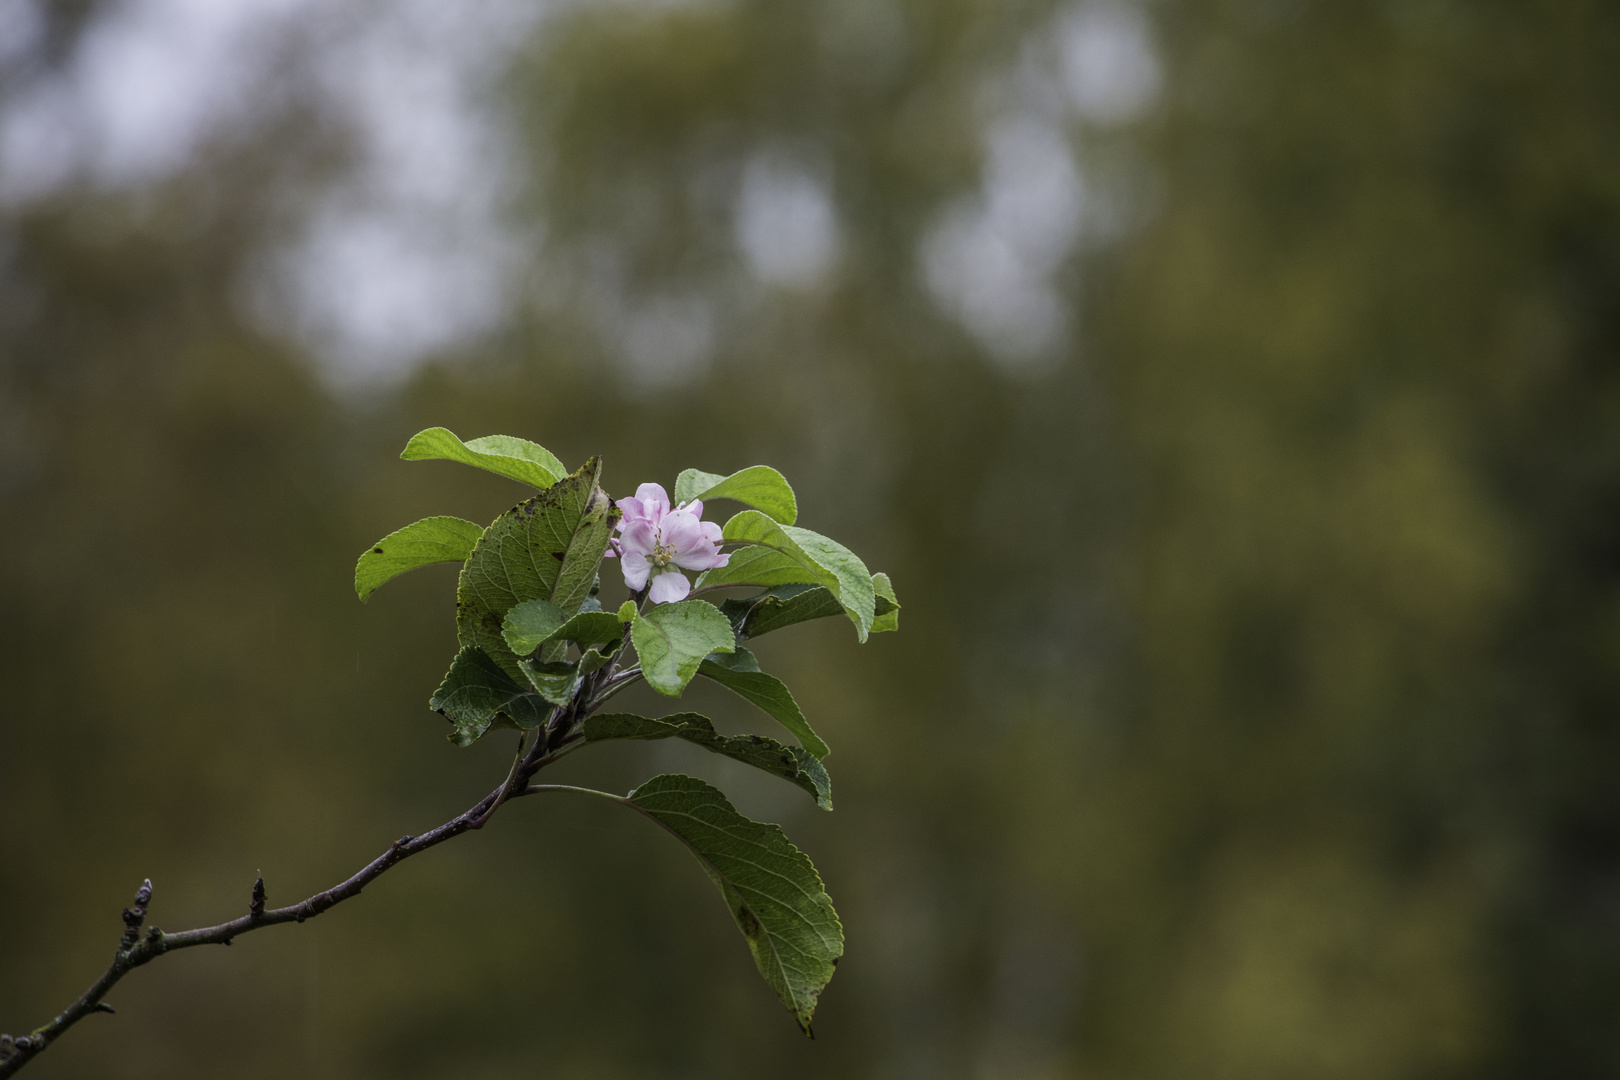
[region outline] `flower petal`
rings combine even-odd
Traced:
[[[678,554],[674,560],[677,565],[685,569],[697,571],[712,569],[725,566],[729,559],[729,554],[721,554],[708,547],[688,553]]]
[[[701,518],[703,510],[703,504],[701,500],[693,500],[684,504],[680,508],[691,514],[696,518]]]
[[[654,578],[648,596],[649,600],[655,604],[675,602],[685,599],[690,591],[690,583],[684,574],[671,570],[660,574]]]
[[[642,503],[644,517],[655,521],[670,512],[670,502],[668,494],[662,486],[654,483],[649,483],[638,486],[635,497]]]
[[[638,591],[646,585],[652,563],[643,555],[628,552],[622,557],[621,566],[625,583],[632,591]]]
[[[618,546],[622,555],[627,557],[632,554],[645,558],[650,557],[658,541],[658,535],[653,526],[645,520],[637,520],[628,525],[618,541]]]
[[[640,520],[646,518],[646,511],[642,500],[632,497],[626,497],[615,501],[615,505],[621,509],[623,515],[617,530],[622,531],[627,525],[636,520]]]
[[[675,510],[665,517],[661,524],[661,531],[664,544],[678,553],[690,550],[705,543],[701,522],[684,510]]]

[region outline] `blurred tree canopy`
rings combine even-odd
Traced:
[[[454,750],[425,702],[454,647],[451,577],[424,570],[361,608],[348,581],[362,546],[415,513],[490,518],[515,497],[503,481],[395,459],[408,434],[429,424],[536,438],[571,463],[602,452],[608,489],[770,460],[798,487],[804,524],[846,538],[896,578],[907,628],[859,651],[859,680],[816,677],[854,643],[830,624],[769,655],[837,751],[838,814],[815,818],[789,794],[727,773],[746,813],[791,823],[844,913],[849,950],[807,1046],[756,979],[698,868],[645,827],[594,806],[521,806],[489,831],[410,864],[331,919],[146,969],[117,990],[118,1017],[92,1021],[35,1066],[41,1076],[1345,1077],[1612,1077],[1620,1068],[1620,366],[1620,8],[1595,1],[1164,0],[1149,4],[739,2],[576,5],[549,14],[511,55],[488,102],[520,133],[505,226],[527,254],[509,270],[510,316],[393,383],[334,384],[310,346],[253,318],[243,283],[347,159],[343,130],[294,96],[269,101],[170,175],[130,187],[76,180],[7,204],[0,219],[0,685],[1,1028],[39,1024],[101,970],[124,898],[146,874],[157,883],[151,921],[174,930],[236,912],[260,868],[277,903],[331,884],[396,837],[454,814],[503,770],[507,746]],[[579,756],[572,775],[622,790],[658,769],[719,770],[698,753],[652,745]],[[104,7],[63,4],[0,88],[65,63]],[[1152,71],[1096,83],[1148,25]]]

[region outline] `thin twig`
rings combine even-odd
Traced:
[[[511,794],[514,784],[526,758],[526,746],[527,732],[520,732],[518,744],[508,776],[499,789],[497,796],[488,808],[469,826],[474,829],[480,829]],[[536,732],[536,739],[541,740],[545,732]]]
[[[401,861],[466,832],[479,828],[509,795],[528,795],[528,779],[557,756],[547,751],[554,738],[559,749],[570,742],[573,705],[552,721],[557,733],[548,738],[548,731],[539,731],[528,753],[519,755],[507,780],[467,810],[423,835],[405,835],[351,877],[296,904],[267,911],[262,876],[250,892],[249,914],[218,925],[173,933],[164,932],[154,926],[142,929],[152,892],[150,879],[143,883],[132,907],[124,910],[125,931],[108,969],[75,1001],[47,1024],[24,1036],[0,1035],[0,1079],[14,1075],[79,1021],[94,1013],[115,1011],[102,1000],[127,973],[167,953],[199,945],[228,944],[239,935],[281,923],[302,923],[359,894],[365,887]]]
[[[619,692],[635,682],[642,677],[642,671],[639,666],[617,674],[610,680],[605,681],[597,694],[590,702],[590,706],[593,711]]]

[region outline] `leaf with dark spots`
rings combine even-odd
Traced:
[[[557,458],[544,448],[527,440],[510,436],[494,435],[463,441],[447,429],[435,426],[412,437],[400,457],[405,460],[449,460],[473,466],[544,490],[568,473]]]
[[[653,778],[630,793],[626,801],[684,842],[719,889],[761,973],[808,1035],[819,996],[833,975],[844,944],[841,924],[811,859],[789,842],[778,826],[753,821],[739,814],[720,791],[700,780],[674,773]]]
[[[461,644],[482,649],[519,684],[528,681],[502,632],[505,614],[526,601],[544,600],[556,606],[565,618],[575,614],[588,596],[614,520],[607,497],[598,486],[599,460],[593,458],[580,470],[498,518],[483,535],[464,565],[458,587],[458,634]],[[552,554],[560,549],[565,554],[559,559]]]
[[[550,708],[526,688],[514,681],[482,651],[475,648],[464,648],[459,652],[441,684],[430,698],[429,707],[445,716],[455,727],[450,740],[460,746],[469,745],[502,719],[521,730],[530,730],[543,723]]]
[[[436,563],[465,561],[474,549],[484,529],[475,523],[451,516],[438,516],[420,520],[386,536],[360,557],[355,570],[355,589],[363,602],[381,585],[408,571]]]

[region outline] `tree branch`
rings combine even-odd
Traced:
[[[152,881],[146,880],[136,895],[134,904],[123,912],[126,929],[109,967],[77,1000],[51,1021],[25,1036],[0,1035],[0,1080],[13,1075],[79,1021],[96,1012],[115,1012],[103,999],[126,974],[168,952],[205,944],[229,944],[236,936],[269,926],[290,922],[301,923],[354,896],[399,862],[463,833],[480,829],[509,798],[535,793],[528,781],[546,764],[575,749],[580,741],[579,723],[613,693],[639,676],[639,668],[619,675],[619,665],[631,640],[631,627],[626,625],[614,660],[582,680],[569,704],[555,707],[525,753],[522,738],[508,776],[494,791],[453,819],[420,836],[405,835],[350,878],[295,905],[267,910],[264,882],[261,875],[251,889],[248,915],[215,926],[167,934],[154,926],[141,931],[152,894]],[[646,599],[646,587],[630,595],[638,606]]]
[[[167,953],[195,946],[213,944],[229,945],[236,936],[281,923],[301,923],[362,892],[363,888],[403,860],[481,826],[508,797],[525,793],[530,777],[574,741],[572,728],[578,702],[587,701],[595,686],[582,687],[575,704],[557,710],[544,730],[538,731],[529,753],[520,756],[503,784],[461,814],[420,836],[405,835],[348,879],[293,905],[268,910],[262,875],[251,888],[248,914],[215,926],[168,934],[154,926],[142,928],[152,893],[151,880],[144,881],[132,906],[122,912],[126,928],[110,965],[80,997],[48,1023],[23,1036],[0,1035],[0,1078],[12,1076],[81,1020],[95,1013],[116,1011],[102,1000],[127,973]]]

